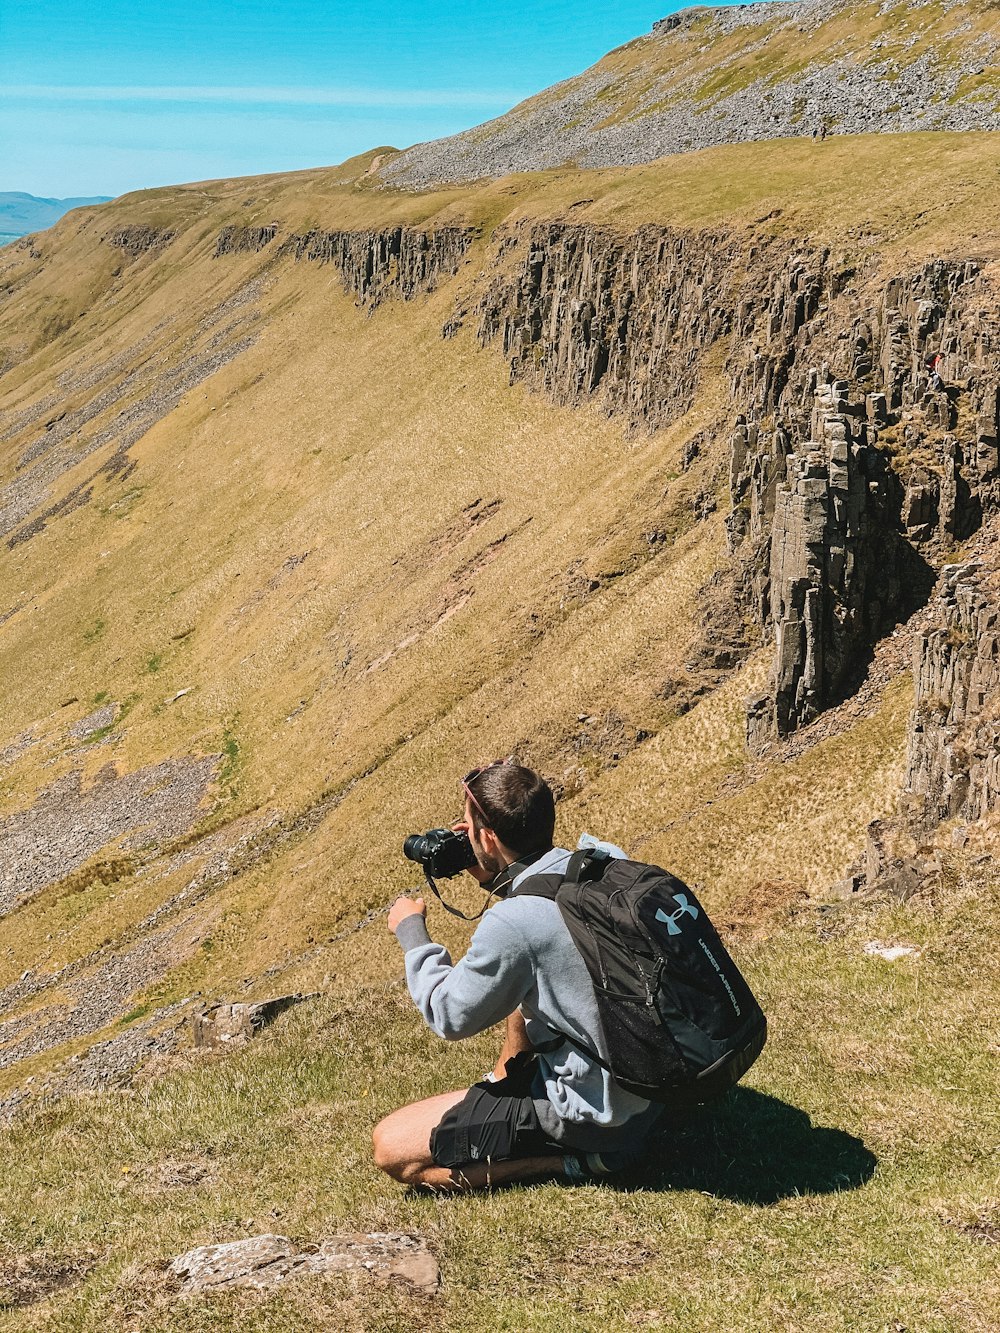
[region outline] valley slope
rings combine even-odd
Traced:
[[[905,930],[954,931],[969,881],[903,824],[871,851],[870,823],[897,820],[908,773],[938,803],[953,736],[915,742],[914,695],[952,688],[973,613],[957,611],[923,684],[911,674],[911,647],[933,632],[939,568],[988,560],[997,473],[998,136],[942,133],[725,146],[633,169],[555,170],[416,194],[387,190],[372,171],[378,152],[331,170],[144,192],[68,218],[0,256],[0,452],[0,1004],[0,1075],[15,1146],[50,1115],[60,1155],[51,1179],[74,1178],[91,1133],[65,1094],[128,1082],[152,1056],[159,1080],[97,1101],[92,1129],[122,1115],[126,1175],[143,1159],[215,1153],[222,1185],[155,1220],[136,1198],[144,1237],[105,1203],[82,1206],[96,1271],[64,1317],[131,1320],[145,1302],[171,1328],[162,1297],[121,1274],[201,1231],[229,1239],[243,1197],[262,1231],[266,1197],[298,1234],[331,1225],[427,1229],[435,1203],[366,1195],[365,1127],[396,1098],[431,1090],[426,1061],[442,1059],[403,1004],[400,956],[379,915],[395,893],[416,885],[401,839],[458,814],[458,776],[480,758],[515,752],[558,785],[560,838],[588,829],[695,882],[716,916],[736,933],[785,1034],[762,1087],[862,1131],[864,1116],[889,1159],[912,1130],[861,1076],[879,1041],[880,1004],[897,983],[859,970],[860,935],[899,924],[897,899],[829,924],[830,885],[904,865],[940,893],[938,921],[906,918]],[[182,1026],[204,997],[255,998],[287,991],[322,992],[277,1038],[227,1066],[191,1063]],[[786,1315],[791,1269],[769,1290],[730,1285],[719,1299],[748,1319],[756,1300],[774,1327],[820,1327],[860,1275],[835,1245],[845,1275],[821,1286],[813,1325]],[[472,1275],[483,1225],[435,1221],[457,1256],[449,1328],[496,1300]],[[969,1277],[969,1309],[986,1310],[986,1281],[938,1228],[929,1244],[945,1277],[908,1276],[907,1309]],[[73,1248],[71,1212],[46,1193],[44,1237],[19,1220],[10,1244]],[[818,987],[842,1037],[855,1016],[858,1062],[811,1029]],[[836,1194],[820,1190],[795,1224],[844,1235]],[[508,1327],[543,1327],[553,1311],[515,1282]],[[802,1073],[795,1051],[810,1043],[846,1070],[842,1081]],[[586,1320],[626,1318],[599,1284],[600,1259],[587,1284]],[[951,788],[924,820],[981,818]],[[951,998],[948,1023],[969,1023],[980,1010],[972,991]],[[686,1327],[711,1327],[712,1293],[699,1288]],[[334,1317],[310,1295],[292,1312],[304,1328]],[[433,930],[459,952],[467,931],[434,913]],[[746,1200],[723,1220],[724,1248],[737,1245]],[[995,685],[984,658],[969,720]],[[963,1178],[973,1200],[986,1170],[977,1156]],[[407,1315],[387,1306],[363,1317],[387,1328]],[[260,1132],[259,1192],[244,1138]],[[665,1223],[650,1201],[638,1225],[650,1236]],[[947,1120],[948,1096],[933,1083],[926,1104]],[[485,1038],[455,1072],[475,1078]],[[964,834],[971,865],[989,829]],[[316,1162],[287,1169],[286,1143]],[[844,1146],[846,1181],[861,1159]]]

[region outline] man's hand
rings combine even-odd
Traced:
[[[426,906],[422,898],[412,899],[406,896],[400,896],[393,904],[389,911],[387,924],[390,932],[394,933],[399,925],[405,918],[415,914],[426,916]]]
[[[486,884],[492,877],[491,873],[485,869],[476,861],[473,865],[467,868],[469,874],[480,884]],[[467,821],[461,820],[451,826],[452,832],[469,834],[469,825]]]

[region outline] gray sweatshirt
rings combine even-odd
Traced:
[[[455,965],[445,947],[430,940],[422,915],[405,917],[395,932],[404,951],[407,982],[412,998],[433,1032],[450,1041],[473,1036],[496,1024],[520,1007],[529,1040],[536,1047],[556,1039],[552,1029],[575,1037],[607,1060],[592,980],[554,901],[527,896],[501,900],[489,909],[472,936],[467,954]],[[533,1092],[538,1119],[548,1136],[585,1151],[635,1144],[656,1119],[662,1108],[623,1090],[602,1067],[564,1040],[554,1051],[538,1054],[541,1082]],[[555,847],[514,880],[515,886],[530,875],[565,872],[571,852]]]

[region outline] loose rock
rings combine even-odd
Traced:
[[[434,1296],[440,1287],[440,1269],[424,1240],[404,1233],[347,1233],[333,1236],[314,1247],[300,1248],[288,1238],[270,1233],[221,1245],[197,1247],[173,1260],[168,1269],[180,1280],[185,1295],[238,1285],[259,1288],[273,1287],[290,1276],[333,1272],[364,1271],[383,1281],[399,1281],[423,1296]]]
[[[317,996],[295,993],[265,1001],[249,1003],[223,1003],[212,1006],[195,1015],[193,1022],[193,1038],[195,1047],[215,1048],[244,1044],[285,1010]]]

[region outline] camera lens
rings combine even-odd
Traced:
[[[451,878],[475,864],[475,854],[466,833],[458,833],[446,828],[437,828],[422,834],[408,835],[403,844],[404,856],[422,865],[428,874],[436,878]]]
[[[433,849],[428,846],[429,840],[426,835],[415,834],[407,836],[403,845],[404,855],[412,861],[423,864],[427,863],[431,858]]]

